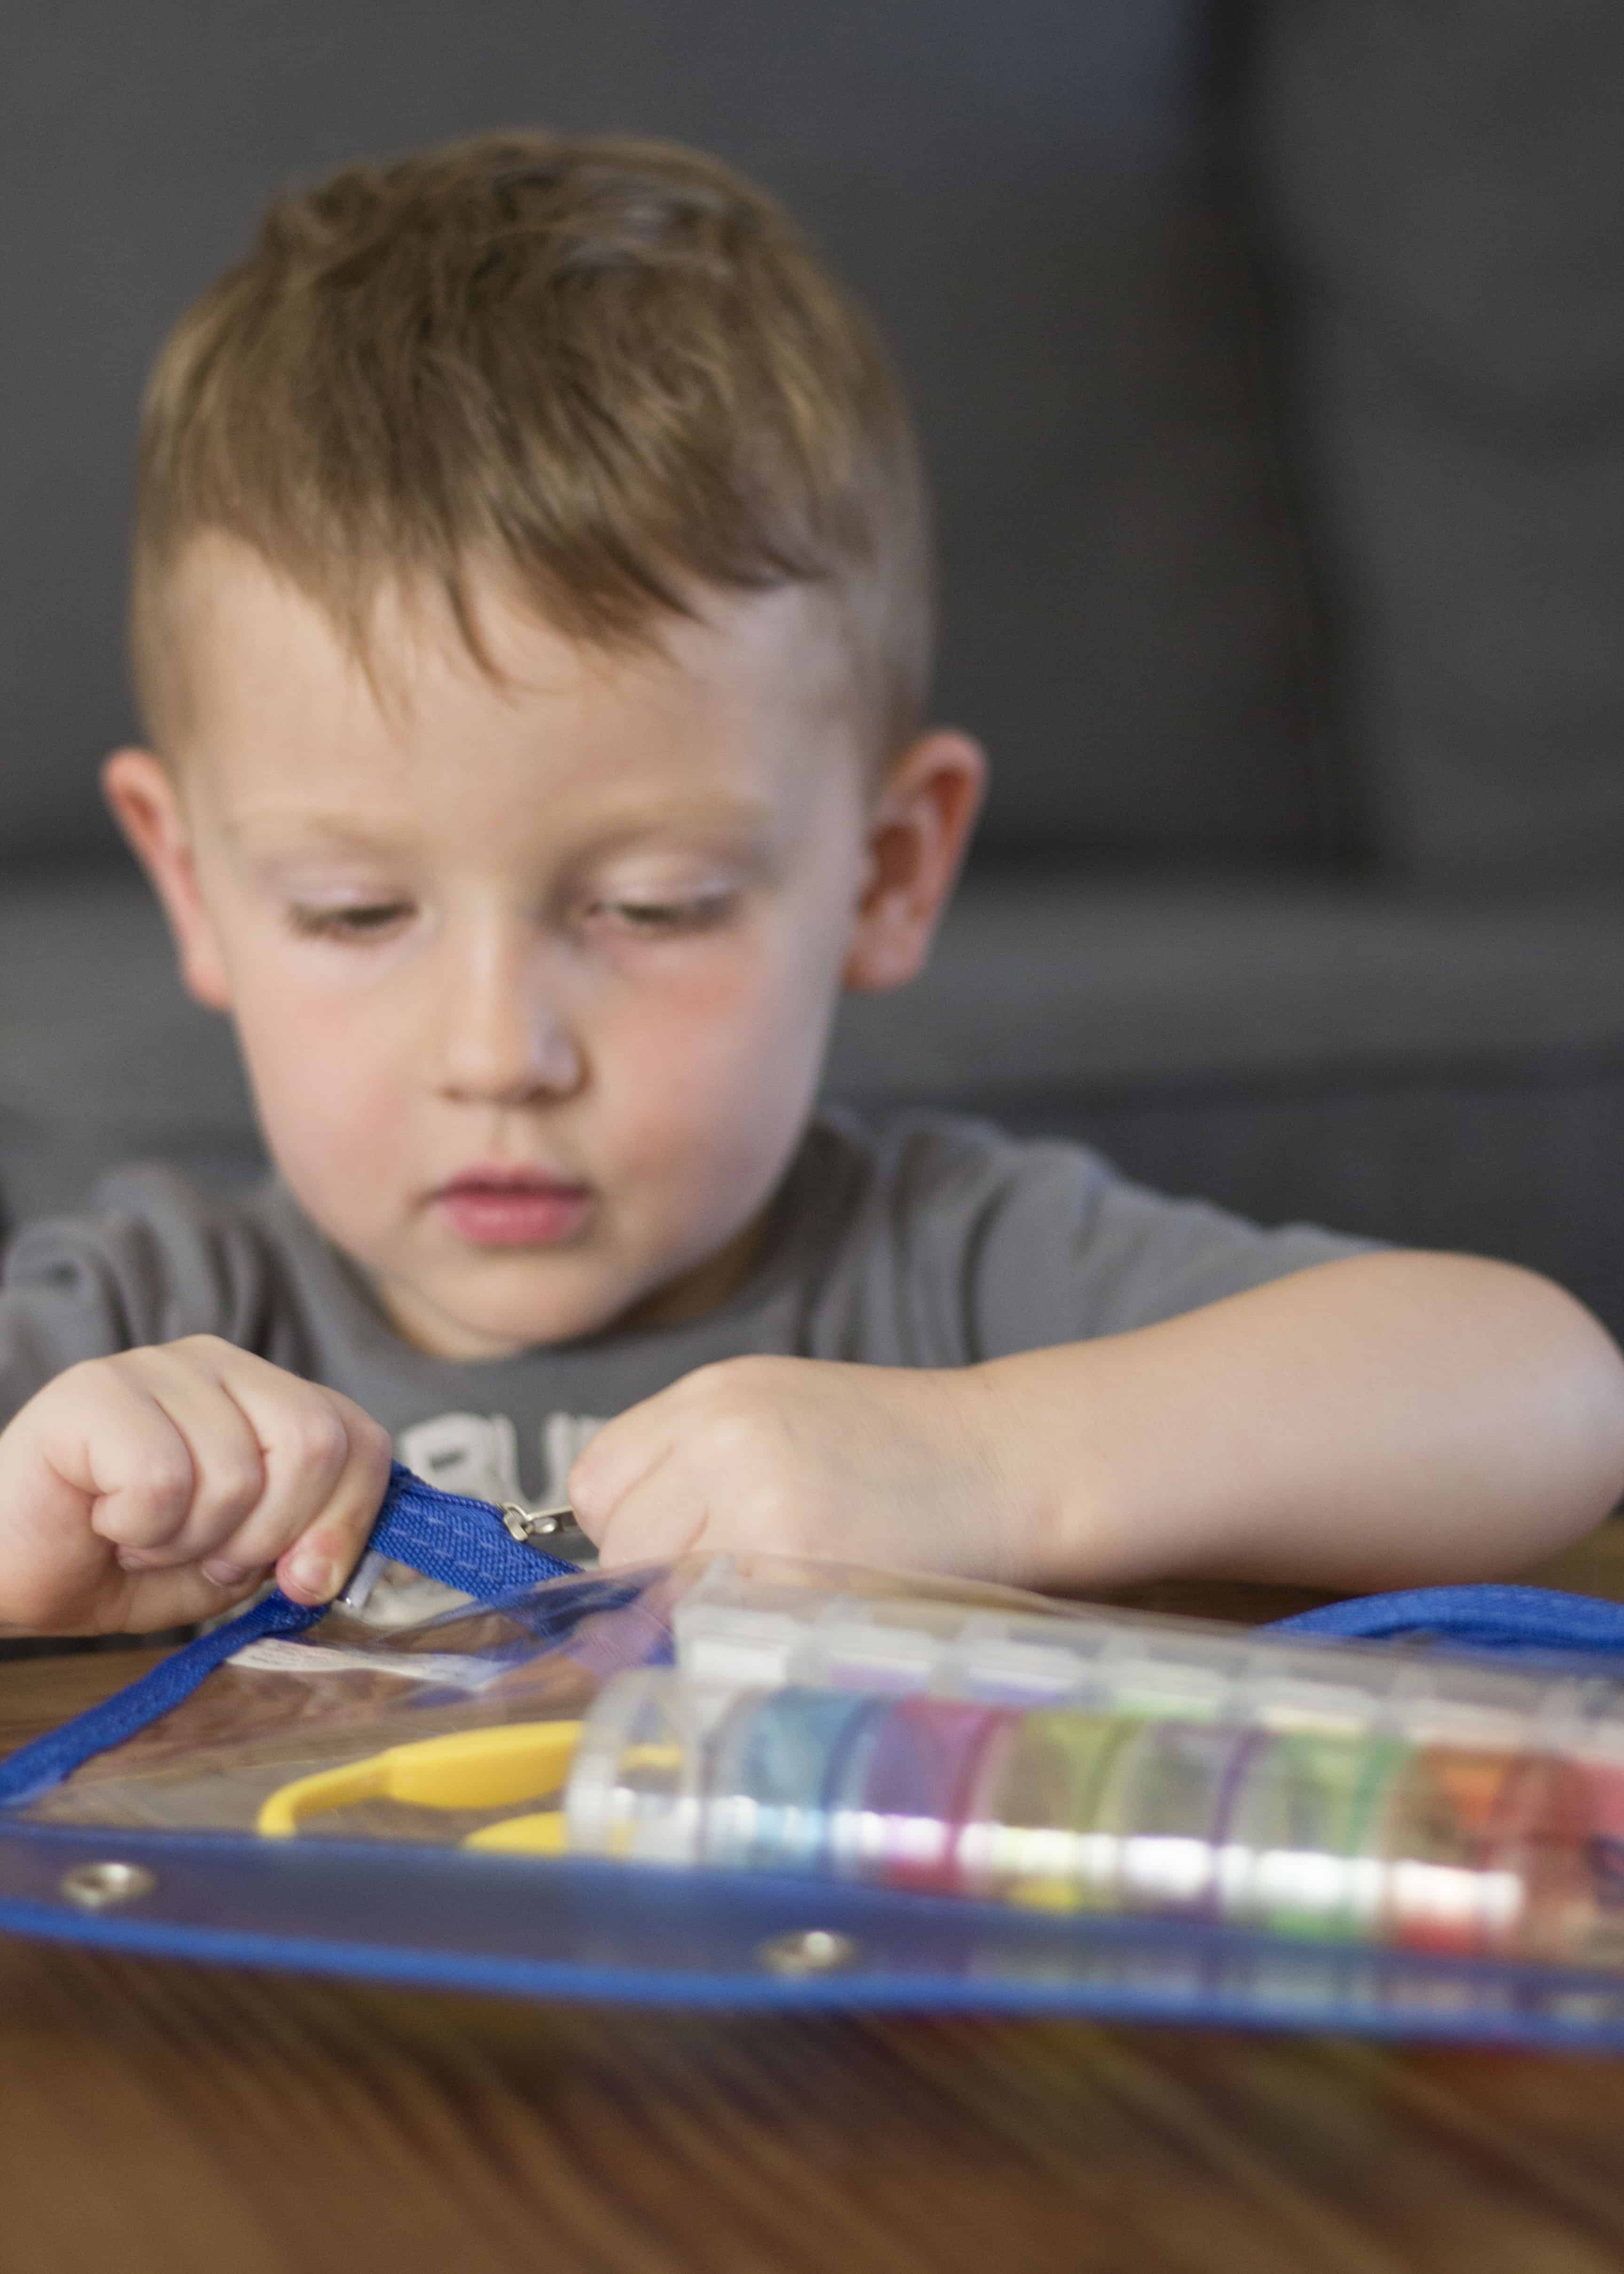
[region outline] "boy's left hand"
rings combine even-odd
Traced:
[[[571,1470],[568,1492],[579,1520],[609,1565],[670,1559],[693,1549],[743,1549],[998,1577],[1012,1577],[1023,1561],[1010,1534],[1007,1488],[997,1454],[991,1399],[976,1368],[937,1371],[754,1355],[706,1366],[622,1414],[596,1435]]]

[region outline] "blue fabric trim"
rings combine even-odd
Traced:
[[[1042,1914],[778,1874],[686,1871],[557,1858],[546,1865],[445,1850],[325,1841],[284,1847],[227,1834],[109,1833],[29,1824],[0,1829],[0,1932],[42,1936],[151,1957],[232,1963],[514,1994],[708,2007],[1052,2011],[1212,2025],[1301,2028],[1586,2046],[1624,2046],[1624,1994],[1618,1977],[1586,1970],[1296,1941],[1195,1922]],[[61,1894],[64,1870],[114,1853],[152,1869],[157,1886],[131,1910],[86,1916]],[[853,1966],[831,1976],[778,1976],[761,1963],[765,1939],[814,1924],[854,1938]]]
[[[1602,1654],[1624,1653],[1624,1603],[1531,1585],[1479,1584],[1400,1591],[1338,1602],[1274,1622],[1262,1632],[1371,1640],[1409,1638],[1514,1654],[1530,1652]]]
[[[187,1698],[222,1661],[249,1643],[267,1636],[296,1634],[312,1623],[322,1613],[291,1602],[278,1590],[232,1621],[181,1647],[143,1676],[57,1728],[20,1748],[0,1765],[0,1806],[14,1806],[30,1801],[61,1781],[91,1757],[124,1741]]]
[[[405,1986],[517,1997],[709,2011],[1068,2014],[1107,2022],[1253,2030],[1305,2030],[1386,2039],[1611,2053],[1624,2052],[1624,2025],[1611,2014],[1597,2022],[1560,2009],[1560,1982],[1553,1985],[1553,2002],[1522,2009],[1491,1988],[1480,2005],[1462,1995],[1459,1980],[1441,1974],[1433,2001],[1385,2007],[1365,1996],[1272,1994],[1242,1981],[1229,1988],[1154,1981],[1154,1961],[1143,1983],[1112,1985],[1071,1980],[1057,1962],[1031,1979],[985,1970],[921,1972],[895,1968],[858,1976],[780,1977],[748,1969],[711,1976],[688,1965],[647,1969],[628,1958],[490,1956],[477,1951],[422,1950],[365,1941],[282,1936],[196,1924],[153,1924],[132,1918],[71,1916],[41,1904],[0,1901],[0,1932],[97,1947],[131,1956],[253,1968]],[[1588,1979],[1568,2005],[1600,2004],[1612,1987]]]
[[[254,1640],[300,1633],[324,1615],[327,1607],[297,1605],[278,1589],[237,1617],[188,1643],[140,1678],[63,1726],[24,1746],[0,1765],[0,1808],[21,1805],[56,1785],[93,1756],[123,1743],[185,1700],[220,1664]],[[579,1568],[513,1539],[490,1503],[430,1487],[397,1462],[368,1546],[387,1556],[488,1603]]]

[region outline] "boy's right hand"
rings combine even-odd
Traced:
[[[34,1633],[144,1631],[214,1616],[258,1586],[273,1569],[285,1593],[307,1605],[328,1600],[344,1583],[363,1549],[388,1484],[392,1449],[386,1431],[346,1397],[296,1377],[214,1337],[200,1336],[79,1364],[50,1382],[0,1434],[0,1625]]]

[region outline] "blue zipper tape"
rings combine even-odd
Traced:
[[[23,1805],[64,1780],[89,1758],[124,1742],[188,1698],[215,1668],[249,1644],[265,1637],[297,1635],[324,1615],[327,1607],[297,1605],[278,1589],[233,1619],[185,1645],[143,1676],[64,1725],[26,1745],[0,1764],[0,1807]],[[397,1462],[369,1543],[370,1548],[489,1604],[549,1578],[574,1574],[579,1567],[514,1540],[492,1504],[430,1487]]]

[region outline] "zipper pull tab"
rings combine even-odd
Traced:
[[[511,1537],[523,1544],[535,1546],[542,1539],[557,1532],[562,1524],[574,1522],[574,1512],[568,1503],[540,1510],[528,1510],[515,1502],[502,1504],[500,1511],[503,1525]]]

